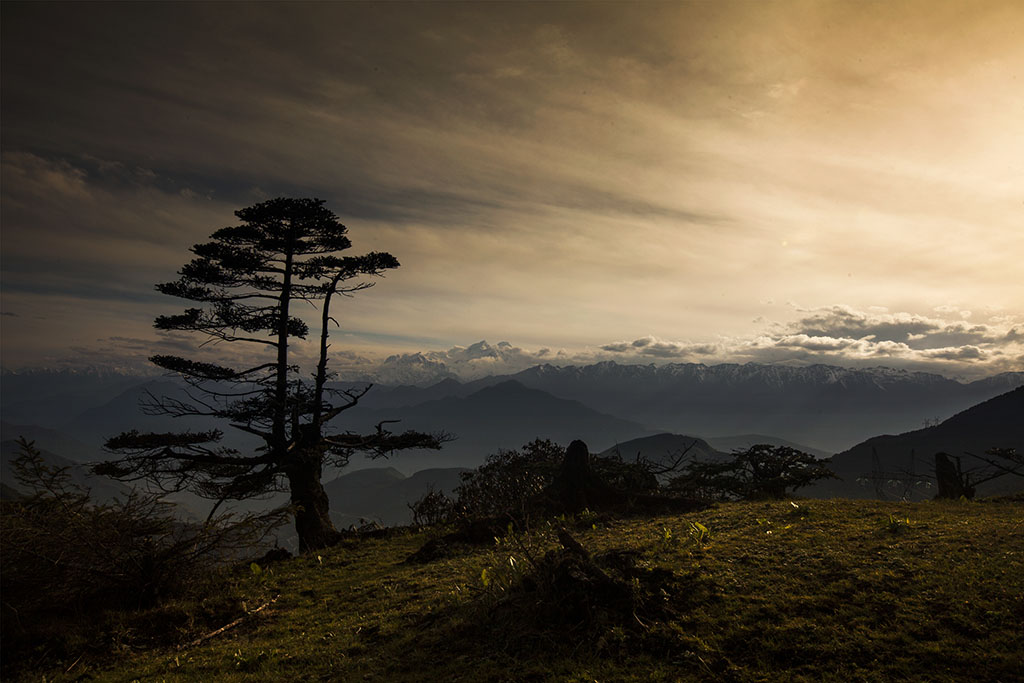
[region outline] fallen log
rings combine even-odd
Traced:
[[[272,599],[253,610],[248,612],[242,616],[226,625],[196,639],[186,644],[178,646],[179,651],[193,647],[236,627],[247,619],[255,615],[276,602],[280,596],[278,595]]]

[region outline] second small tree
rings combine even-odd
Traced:
[[[820,460],[809,454],[790,447],[765,444],[757,444],[744,451],[733,452],[731,459],[719,462],[691,462],[681,475],[672,482],[672,488],[696,495],[725,499],[779,499],[820,479],[836,477],[827,466],[829,460]]]
[[[107,441],[106,448],[122,457],[96,466],[96,472],[124,480],[149,480],[167,491],[189,490],[212,500],[242,499],[280,490],[289,490],[302,552],[330,545],[338,536],[329,516],[329,501],[320,481],[324,464],[344,466],[355,452],[366,453],[373,457],[408,448],[439,448],[446,436],[416,432],[392,433],[381,422],[372,433],[328,433],[327,424],[344,411],[355,406],[370,387],[342,390],[329,389],[328,349],[331,300],[337,295],[348,295],[373,285],[359,276],[378,276],[400,264],[390,253],[374,252],[360,256],[341,256],[351,245],[345,226],[317,199],[277,198],[235,212],[242,224],[215,231],[210,242],[193,246],[194,258],[179,271],[179,280],[157,285],[157,291],[201,304],[176,315],[157,317],[155,327],[160,330],[194,332],[204,338],[203,343],[227,343],[270,352],[241,368],[168,355],[152,356],[154,364],[181,377],[187,386],[186,399],[153,397],[143,409],[150,414],[212,417],[260,439],[263,446],[248,454],[219,444],[224,434],[219,430],[166,433],[126,432]],[[302,378],[292,351],[293,339],[306,339],[310,328],[292,309],[293,302],[320,304],[318,360],[311,379]]]

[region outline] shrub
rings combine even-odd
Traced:
[[[565,455],[565,448],[548,440],[538,440],[526,444],[521,450],[503,450],[489,457],[483,466],[462,475],[462,483],[456,490],[457,500],[454,511],[455,516],[462,519],[481,519],[495,517],[506,517],[520,524],[527,525],[534,512],[533,505],[537,496],[549,486],[560,468]]]
[[[441,491],[431,490],[422,497],[413,503],[407,504],[411,511],[413,524],[417,526],[434,526],[446,524],[451,521],[455,507],[454,502]]]
[[[533,520],[545,512],[542,495],[555,481],[563,467],[567,449],[549,440],[536,439],[517,450],[502,450],[488,458],[483,466],[461,475],[462,483],[455,491],[455,501],[433,490],[411,505],[415,525],[458,523],[462,524],[482,520],[498,520],[503,528],[509,521],[519,528],[528,528]],[[615,455],[608,457],[590,456],[590,472],[605,486],[628,495],[643,495],[659,492],[658,472],[669,470],[646,460],[627,462]]]
[[[228,514],[202,525],[184,522],[174,516],[158,495],[134,492],[107,505],[91,501],[88,491],[70,483],[67,468],[48,466],[31,443],[20,439],[21,454],[12,464],[25,495],[14,501],[5,501],[0,509],[3,551],[0,555],[0,589],[3,595],[2,622],[6,665],[18,658],[9,656],[13,652],[46,643],[59,658],[62,644],[97,626],[101,613],[119,610],[143,610],[197,589],[216,568],[254,551],[271,530],[285,519],[283,512],[232,519]]]

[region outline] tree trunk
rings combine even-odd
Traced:
[[[287,447],[286,431],[288,416],[288,343],[288,329],[294,249],[294,240],[290,235],[286,251],[282,278],[277,325],[277,353],[273,418],[272,426],[273,448],[283,453]]]
[[[335,544],[340,536],[329,516],[329,499],[321,483],[321,468],[317,462],[301,461],[291,468],[288,474],[291,493],[291,503],[296,506],[295,525],[299,540],[299,549],[300,553],[316,550]]]

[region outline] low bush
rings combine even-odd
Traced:
[[[104,614],[121,611],[144,612],[187,594],[197,595],[217,570],[254,551],[276,525],[284,520],[283,511],[261,516],[250,515],[236,519],[226,514],[205,524],[187,523],[175,517],[158,495],[134,492],[111,503],[99,504],[90,499],[89,492],[71,483],[66,468],[48,466],[31,443],[20,441],[21,454],[12,464],[24,495],[0,505],[2,549],[0,556],[0,588],[5,670],[34,650],[58,657],[69,655],[71,649],[98,649],[125,638],[98,629]]]
[[[516,450],[503,450],[489,457],[483,466],[462,475],[462,483],[455,491],[455,498],[451,499],[441,493],[432,491],[410,506],[415,524],[422,526],[469,523],[482,520],[498,520],[503,526],[510,522],[518,528],[528,528],[548,511],[541,497],[554,482],[562,469],[567,449],[549,440],[537,439]],[[605,486],[629,494],[643,495],[660,491],[658,478],[652,471],[652,464],[645,461],[627,462],[617,456],[607,457],[590,456],[590,468],[596,478]]]

